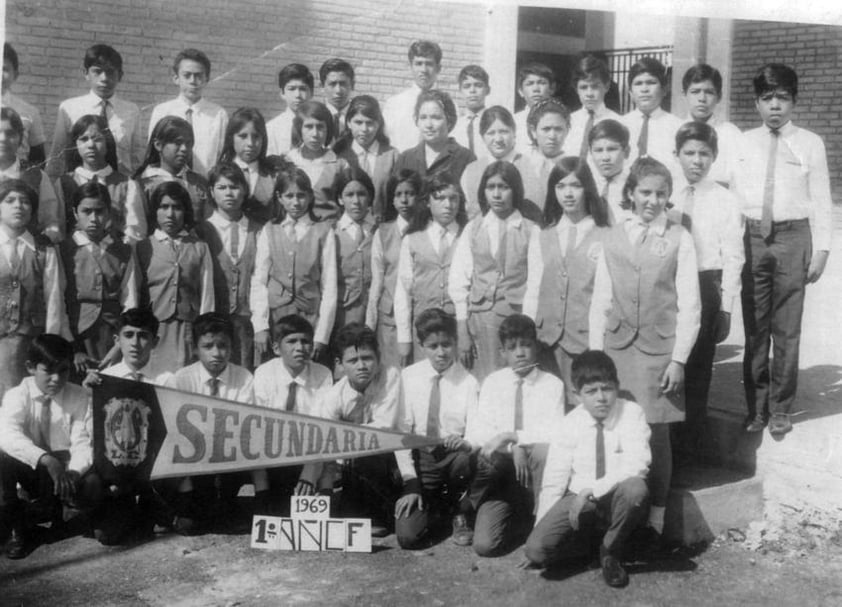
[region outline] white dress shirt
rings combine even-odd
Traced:
[[[246,242],[246,237],[248,229],[249,221],[247,217],[243,216],[237,221],[232,221],[226,218],[216,209],[208,219],[208,222],[214,226],[221,240],[224,250],[230,253],[231,247],[232,234],[235,229],[238,233],[238,238],[237,257],[240,258],[245,250]]]
[[[325,240],[325,245],[321,253],[321,275],[320,279],[321,299],[314,335],[314,342],[328,344],[333,326],[337,303],[337,272],[336,239],[332,231]],[[270,305],[267,286],[273,262],[270,256],[269,241],[264,227],[258,234],[256,245],[255,266],[250,288],[250,304],[252,312],[252,322],[255,333],[269,329],[269,317]],[[314,223],[307,215],[294,222],[287,216],[281,224],[284,229],[293,229],[299,242]]]
[[[60,205],[56,191],[46,172],[40,170],[40,180],[38,188],[38,199],[37,222],[38,226],[53,243],[57,243],[63,238],[66,214],[64,205]],[[9,167],[0,171],[0,182],[10,179],[21,179],[21,161],[16,159]]]
[[[535,367],[523,379],[522,389],[523,403],[523,429],[517,431],[517,443],[524,446],[540,443],[549,443],[557,433],[558,426],[564,414],[565,399],[563,382],[556,377]],[[515,401],[519,375],[507,366],[487,376],[482,385],[475,415],[469,416],[465,438],[475,447],[481,447],[491,439],[502,432],[515,432]]]
[[[366,325],[372,329],[376,329],[379,312],[378,304],[383,291],[385,287],[385,278],[387,265],[397,264],[399,259],[387,259],[382,243],[381,238],[375,237],[372,242],[371,259],[371,282],[369,299],[366,312]],[[399,215],[396,220],[397,226],[402,238],[405,234],[408,227],[408,222]]]
[[[157,375],[150,375],[151,369],[151,365],[148,364],[140,369],[133,369],[123,361],[106,368],[100,373],[113,377],[132,380],[164,387],[173,375],[173,372],[163,372]]]
[[[516,140],[515,149],[519,154],[528,155],[535,149],[535,145],[529,135],[527,121],[528,115],[530,110],[528,106],[522,110],[513,114],[516,132]]]
[[[292,125],[296,113],[287,108],[275,117],[268,121],[266,125],[268,137],[267,154],[280,156],[286,154],[293,148],[292,141]]]
[[[307,174],[310,179],[311,185],[315,188],[327,165],[336,164],[339,160],[335,153],[328,148],[323,155],[317,158],[306,158],[302,155],[300,146],[291,150],[287,153],[286,158]]]
[[[248,195],[253,195],[257,186],[260,177],[259,162],[255,160],[250,163],[246,163],[237,156],[232,160],[243,172],[249,185]]]
[[[381,366],[376,375],[363,393],[357,392],[350,384],[346,375],[327,390],[321,397],[319,407],[319,416],[328,419],[357,423],[364,426],[389,430],[396,430],[401,422],[402,416],[400,399],[401,377],[399,370],[393,367]]]
[[[650,114],[647,142],[647,155],[663,163],[675,176],[681,173],[674,156],[676,131],[684,124],[681,119],[659,107]],[[630,151],[628,162],[630,166],[638,156],[638,150],[637,146],[643,123],[643,113],[636,108],[625,115],[619,120],[629,129],[630,135],[629,143]]]
[[[47,395],[40,390],[32,376],[23,379],[20,384],[5,393],[0,410],[0,449],[13,458],[35,469],[39,460],[47,451],[36,443],[40,438],[40,425]],[[55,396],[50,397],[49,447],[51,451],[70,451],[68,470],[83,474],[92,464],[92,442],[88,427],[90,412],[89,393],[80,386],[67,383]]]
[[[224,143],[224,137],[228,122],[227,112],[220,106],[203,98],[192,104],[180,94],[177,98],[157,105],[152,111],[149,124],[149,138],[157,123],[166,116],[175,116],[186,120],[192,123],[194,135],[194,144],[192,154],[192,169],[204,177],[217,162]],[[187,120],[187,110],[192,110],[192,118]]]
[[[587,142],[588,134],[586,128],[589,118],[589,111],[583,107],[571,113],[570,118],[570,129],[564,142],[563,151],[563,156],[579,156],[583,142]],[[621,120],[620,115],[609,109],[602,103],[594,112],[593,126],[606,119]]]
[[[387,99],[383,105],[384,129],[390,140],[391,145],[401,152],[416,146],[419,142],[421,137],[414,116],[417,99],[422,91],[414,82],[409,88]]]
[[[108,124],[117,146],[118,169],[128,176],[141,164],[145,153],[146,143],[141,131],[140,112],[138,105],[115,96],[108,99]],[[59,107],[47,171],[51,178],[56,179],[65,171],[65,150],[75,148],[75,142],[70,141],[70,132],[73,124],[83,116],[88,114],[101,115],[103,100],[92,92],[88,94],[62,101]]]
[[[366,214],[361,222],[357,222],[351,218],[347,213],[344,212],[337,221],[335,229],[337,233],[342,232],[346,233],[351,240],[357,242],[361,229],[363,234],[363,238],[370,236],[376,227],[376,222],[370,211]]]
[[[832,215],[832,203],[825,146],[821,137],[810,131],[796,126],[790,121],[780,128],[775,167],[773,217],[774,222],[808,218],[810,222],[813,250],[818,251],[829,251],[833,224]],[[739,162],[736,190],[743,202],[742,212],[747,218],[757,220],[762,218],[763,198],[767,165],[772,136],[769,128],[764,125],[744,133],[745,146],[743,155]]]
[[[439,381],[440,405],[438,420],[438,435],[443,438],[452,435],[464,436],[468,418],[475,414],[478,400],[479,386],[478,381],[457,360],[442,374]],[[438,374],[427,358],[404,369],[401,374],[402,386],[401,394],[403,418],[398,429],[402,432],[426,436],[429,405],[434,379]],[[404,482],[417,476],[410,450],[396,452],[396,457]]]
[[[540,287],[545,266],[539,234],[534,234],[529,240],[527,265],[528,273],[522,308],[523,314],[536,320],[540,297]],[[544,229],[555,231],[559,244],[559,248],[563,253],[567,250],[569,235],[569,228],[575,224],[576,230],[576,247],[585,239],[596,226],[593,219],[590,215],[584,217],[578,223],[573,224],[567,215],[563,214],[558,224]]]
[[[414,279],[414,262],[409,249],[409,238],[403,238],[399,257],[394,302],[394,309],[397,335],[399,343],[412,343],[412,321],[413,299],[412,295]],[[444,227],[436,222],[431,220],[424,232],[428,237],[435,252],[439,253],[440,243],[444,240],[445,246],[450,247],[458,237],[459,227],[455,221]]]
[[[480,124],[485,108],[483,108],[476,113],[466,109],[460,114],[454,127],[450,134],[459,145],[472,150],[477,158],[483,158],[490,155],[486,146],[480,133]],[[468,135],[468,128],[473,116],[473,148],[470,147],[470,143]]]
[[[696,341],[700,322],[701,308],[695,246],[691,234],[682,228],[677,255],[677,266],[675,284],[677,306],[676,319],[675,340],[671,359],[684,365]],[[589,347],[593,350],[603,350],[604,338],[607,317],[612,307],[613,288],[603,249],[599,253],[594,281],[594,288],[589,315]],[[629,215],[623,225],[624,229],[630,242],[635,242],[644,228],[637,215]],[[667,215],[662,213],[649,224],[650,233],[663,237],[666,229]]]
[[[650,431],[643,410],[637,403],[618,398],[608,417],[603,421],[603,432],[605,452],[605,474],[601,479],[596,479],[596,449],[597,421],[584,406],[580,405],[566,416],[560,426],[560,432],[551,442],[545,466],[541,492],[535,520],[539,522],[555,503],[564,496],[567,490],[577,494],[586,489],[591,489],[595,498],[600,498],[612,490],[624,479],[636,477],[645,479],[651,462],[651,454],[649,446]]]
[[[2,106],[14,109],[19,115],[23,124],[24,130],[24,134],[17,152],[18,159],[25,160],[29,158],[29,152],[32,147],[44,144],[46,140],[42,119],[39,110],[34,106],[8,91],[4,91],[2,95]]]
[[[254,404],[255,400],[252,374],[244,368],[230,362],[217,378],[218,384],[218,398],[226,400],[249,404]],[[181,391],[210,396],[212,391],[212,377],[200,360],[175,372],[171,378],[167,381],[166,386]]]
[[[138,287],[140,280],[138,275],[139,269],[133,250],[131,258],[122,277],[119,299],[123,311],[137,307],[139,303]],[[96,259],[101,257],[105,251],[113,242],[111,235],[106,235],[98,244],[91,241],[85,232],[76,229],[72,236],[74,243],[81,248],[85,249]]]
[[[734,194],[708,177],[692,186],[686,185],[677,190],[672,199],[675,205],[675,209],[688,215],[691,219],[691,234],[695,243],[698,271],[722,270],[722,297],[721,310],[731,313],[741,293],[741,273],[745,259],[743,237],[744,229],[739,200]],[[689,193],[693,186],[693,194]]]
[[[629,164],[627,161],[621,172],[614,175],[608,179],[596,170],[592,171],[599,194],[605,197],[611,216],[611,225],[623,222],[627,216],[634,213],[622,207],[624,196],[623,191],[629,175]]]
[[[721,119],[713,114],[706,123],[716,131],[718,153],[707,176],[711,180],[733,189],[736,179],[736,174],[739,169],[739,160],[743,155],[743,148],[744,144],[743,134],[737,126],[730,122]],[[693,121],[692,117],[687,116],[684,121],[685,123]]]
[[[319,416],[320,412],[318,408],[320,399],[333,384],[333,376],[330,370],[318,363],[308,362],[303,370],[297,375],[293,377],[281,358],[273,358],[257,367],[254,374],[254,387],[256,404],[263,407],[279,409],[284,409],[288,396],[291,382],[297,383],[294,412],[314,416]]]

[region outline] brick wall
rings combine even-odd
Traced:
[[[353,64],[357,73],[356,92],[374,94],[380,101],[408,85],[407,47],[416,38],[437,40],[444,50],[440,86],[455,94],[455,78],[464,64],[482,62],[485,12],[482,6],[417,0],[312,0],[304,3],[298,0],[114,0],[43,0],[36,2],[6,3],[6,39],[16,47],[22,68],[15,90],[41,110],[49,139],[60,100],[87,92],[80,68],[85,49],[95,43],[111,44],[123,55],[125,75],[117,93],[143,107],[145,121],[156,103],[176,96],[178,92],[170,77],[172,58],[183,48],[196,47],[208,53],[212,63],[211,81],[205,92],[206,97],[224,106],[230,112],[243,105],[254,105],[269,119],[280,111],[276,72],[287,63],[300,62],[309,66],[318,80],[317,70],[324,60],[338,55]]]
[[[765,63],[774,61],[787,64],[797,70],[799,78],[799,92],[794,118],[795,123],[822,136],[826,145],[834,200],[842,203],[842,106],[839,102],[840,88],[842,81],[842,38],[840,28],[835,26],[747,21],[736,21],[734,25],[731,100],[731,118],[741,129],[752,128],[759,124],[754,102],[752,82],[756,70]]]

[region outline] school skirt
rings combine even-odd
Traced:
[[[660,387],[661,379],[672,358],[671,353],[660,355],[647,354],[642,352],[633,344],[623,349],[606,348],[606,352],[613,360],[617,368],[621,396],[637,403],[643,408],[648,424],[668,423],[684,421],[685,417],[684,394],[683,388],[676,393],[668,395],[662,393]]]

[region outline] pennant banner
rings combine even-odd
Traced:
[[[103,376],[103,382],[93,390],[94,463],[106,480],[113,478],[142,480],[258,469],[365,456],[438,444],[441,440],[378,429],[244,404],[137,382]]]

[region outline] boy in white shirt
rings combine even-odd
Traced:
[[[285,109],[279,114],[266,123],[268,139],[267,154],[280,156],[293,149],[292,136],[292,123],[299,105],[312,97],[314,88],[314,76],[306,66],[298,63],[291,63],[281,69],[278,75],[278,85],[280,89],[280,96],[285,104]]]
[[[611,76],[610,71],[606,63],[593,55],[586,55],[577,63],[573,73],[572,81],[580,101],[581,108],[571,113],[570,120],[571,126],[564,145],[564,156],[578,156],[587,161],[587,153],[589,149],[589,134],[592,128],[601,121],[608,119],[619,120],[620,116],[606,107],[605,96],[611,86]]]
[[[457,324],[455,318],[436,307],[421,313],[415,322],[417,337],[426,358],[402,370],[402,400],[404,417],[400,431],[444,439],[443,443],[432,448],[396,452],[396,457],[403,481],[403,495],[395,506],[395,524],[397,540],[401,548],[412,549],[428,546],[436,524],[449,514],[452,515],[453,542],[464,547],[472,542],[473,533],[468,525],[467,517],[470,507],[467,492],[475,464],[470,443],[463,439],[468,416],[476,409],[479,384],[457,359]]]

